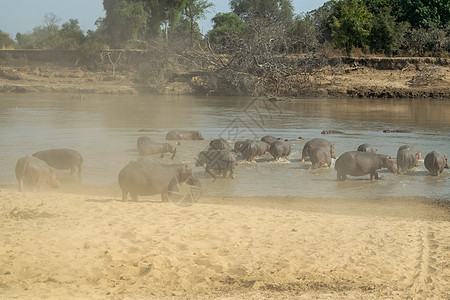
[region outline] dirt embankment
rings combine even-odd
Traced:
[[[185,66],[181,61],[171,61],[161,66],[148,59],[150,54],[140,51],[114,51],[98,53],[88,57],[78,51],[34,50],[1,50],[0,55],[0,92],[57,92],[79,94],[88,93],[92,94],[99,93],[129,94],[145,92],[168,94],[226,95],[251,95],[248,91],[237,88],[230,81],[225,79],[222,73],[205,66],[200,69]],[[286,89],[281,88],[275,93],[263,89],[259,95],[281,97],[302,97],[306,96],[327,97],[401,98],[450,98],[450,60],[445,58],[329,58],[311,73],[285,77]],[[299,58],[291,58],[293,63],[298,62]]]

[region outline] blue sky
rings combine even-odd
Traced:
[[[103,9],[103,0],[0,0],[0,30],[9,34],[14,38],[17,33],[31,33],[34,27],[43,25],[44,14],[49,13],[53,13],[62,20],[58,25],[66,22],[70,19],[78,19],[80,27],[85,32],[90,29],[95,30],[96,28],[94,24],[99,17],[104,17],[105,13]],[[212,24],[210,20],[216,13],[230,11],[228,0],[208,0],[215,5],[211,12],[207,15],[206,19],[199,22],[200,29],[204,33],[211,29]],[[295,10],[295,15],[304,12],[308,12],[321,6],[327,1],[325,0],[292,0]]]

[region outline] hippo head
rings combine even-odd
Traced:
[[[397,173],[397,169],[395,164],[394,161],[391,156],[385,155],[380,155],[378,154],[381,159],[382,163],[382,167],[386,168],[395,173]]]
[[[444,163],[444,168],[449,169],[448,160],[449,159],[445,156],[444,155],[445,165]]]
[[[59,188],[60,186],[60,184],[58,179],[56,170],[52,168],[49,168],[49,174],[48,183],[50,187],[55,188]]]

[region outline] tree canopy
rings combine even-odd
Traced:
[[[206,35],[212,47],[230,53],[243,47],[259,47],[263,45],[281,52],[301,52],[314,55],[324,49],[344,49],[349,56],[354,48],[390,55],[405,53],[411,55],[432,55],[450,51],[450,1],[443,0],[329,0],[313,11],[294,15],[292,0],[229,0],[230,12],[216,14],[212,19],[213,27]],[[207,0],[102,0],[106,14],[104,18],[99,18],[96,23],[98,29],[85,33],[81,30],[76,19],[71,19],[59,26],[61,19],[52,13],[45,14],[42,24],[35,27],[31,33],[16,33],[17,43],[12,43],[6,34],[1,34],[1,47],[74,49],[92,44],[96,47],[125,48],[145,48],[155,41],[187,43],[191,46],[201,44],[204,38],[197,23],[213,8],[213,4]],[[253,36],[256,32],[258,37],[257,46]]]

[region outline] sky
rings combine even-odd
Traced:
[[[71,19],[78,19],[80,27],[84,32],[96,29],[95,22],[99,17],[104,17],[103,0],[0,0],[0,30],[9,34],[14,39],[17,33],[31,33],[34,27],[43,25],[43,21],[45,13],[52,13],[60,19],[59,26]],[[205,34],[211,29],[212,25],[211,19],[217,13],[230,11],[229,0],[208,0],[215,5],[207,15],[205,20],[199,20],[200,31]],[[295,15],[304,12],[308,12],[321,6],[328,0],[292,0]]]

